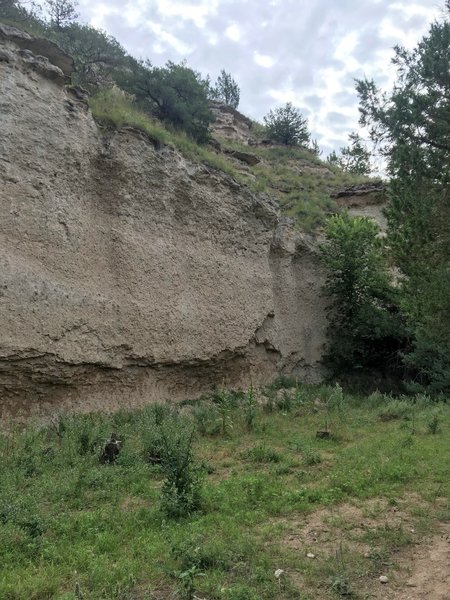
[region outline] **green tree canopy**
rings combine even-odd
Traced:
[[[44,6],[49,14],[51,27],[58,30],[70,25],[78,16],[76,10],[77,2],[70,0],[44,0]]]
[[[119,84],[128,92],[134,94],[138,101],[158,118],[176,128],[184,131],[200,143],[209,140],[209,124],[215,119],[209,107],[208,99],[209,81],[202,79],[201,75],[183,64],[176,64],[169,61],[164,68],[153,67],[149,61],[141,62],[130,59],[130,66],[116,74]]]
[[[309,142],[310,136],[307,124],[307,119],[302,116],[301,112],[290,103],[288,103],[284,106],[270,111],[264,118],[267,134],[273,141],[290,146],[302,145],[307,146]]]
[[[0,0],[0,18],[8,21],[12,21],[20,25],[25,24],[33,25],[35,24],[42,25],[42,23],[38,17],[38,13],[41,11],[41,7],[36,3],[31,0],[28,2],[20,2],[17,0]]]
[[[390,202],[386,212],[388,220],[388,241],[395,261],[404,274],[402,289],[402,308],[407,316],[411,335],[414,340],[413,350],[406,356],[406,362],[415,372],[416,382],[436,391],[450,389],[450,139],[450,2],[446,2],[447,14],[442,20],[432,24],[428,33],[412,51],[396,46],[393,62],[397,68],[397,79],[392,92],[387,93],[379,90],[373,81],[363,80],[357,82],[357,89],[360,99],[361,124],[370,127],[371,137],[379,146],[386,157],[390,178]]]
[[[379,233],[379,228],[371,219],[359,217],[353,218],[346,213],[329,218],[325,228],[326,242],[321,249],[321,255],[328,272],[325,287],[325,291],[331,301],[329,309],[329,345],[328,360],[337,373],[344,371],[367,368],[376,368],[384,371],[387,365],[392,367],[399,362],[398,352],[403,342],[404,332],[394,301],[395,291],[391,286],[387,259]]]
[[[17,0],[0,0],[0,18],[7,19],[13,19],[18,17],[21,18],[23,14],[23,10],[18,3]]]
[[[102,31],[91,26],[78,23],[73,23],[68,26],[51,33],[51,37],[67,52],[74,58],[76,67],[75,81],[80,84],[88,87],[101,85],[107,77],[112,77],[112,69],[128,68],[129,58],[125,51],[116,39]]]
[[[238,108],[240,97],[240,90],[238,85],[231,75],[231,74],[222,69],[220,75],[217,80],[215,85],[211,90],[211,94],[212,98],[228,105],[234,108]]]

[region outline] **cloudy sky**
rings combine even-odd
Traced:
[[[130,53],[137,57],[148,58],[156,65],[162,65],[168,60],[178,62],[186,58],[188,65],[215,80],[222,68],[231,73],[241,87],[240,111],[259,121],[270,109],[290,101],[308,117],[310,129],[325,153],[346,143],[349,132],[358,128],[357,98],[354,89],[354,78],[370,77],[383,87],[387,87],[393,82],[393,71],[389,63],[395,43],[411,48],[426,32],[430,22],[441,14],[442,0],[79,0],[80,19],[105,30],[117,38]]]

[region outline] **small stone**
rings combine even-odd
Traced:
[[[387,581],[389,581],[387,576],[382,575],[382,576],[379,577],[379,579],[380,583],[385,584],[389,582]]]
[[[314,559],[315,557],[316,556],[312,553],[308,552],[306,556],[308,557],[306,558]]]

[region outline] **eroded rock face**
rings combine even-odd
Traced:
[[[3,51],[9,47],[21,48],[35,57],[37,63],[46,63],[51,65],[50,71],[57,69],[65,77],[70,77],[74,70],[74,61],[72,57],[65,52],[56,44],[46,39],[34,37],[25,32],[13,27],[0,23],[0,42]]]
[[[380,228],[383,233],[387,230],[387,222],[384,211],[388,201],[387,185],[382,181],[376,181],[372,183],[365,183],[352,186],[334,193],[331,197],[336,201],[337,205],[341,208],[347,209],[350,215],[356,217],[367,217],[373,220]]]
[[[84,100],[32,66],[22,46],[9,39],[0,48],[11,55],[0,63],[0,391],[1,414],[47,414],[61,410],[97,410],[123,408],[165,399],[177,400],[198,395],[218,385],[239,386],[267,382],[279,371],[315,379],[321,378],[320,362],[326,324],[319,290],[323,279],[313,245],[296,234],[291,224],[280,219],[277,208],[269,199],[256,196],[225,174],[188,162],[171,148],[156,149],[146,135],[129,128],[114,132],[99,131]]]
[[[211,108],[215,117],[215,122],[212,123],[211,128],[212,134],[221,138],[237,141],[241,143],[248,144],[253,138],[251,130],[252,121],[235,109],[225,104],[218,102],[211,102]]]

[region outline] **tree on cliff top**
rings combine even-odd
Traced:
[[[371,171],[370,157],[370,153],[365,146],[363,141],[357,132],[351,132],[349,136],[350,145],[345,147],[340,147],[340,152],[338,155],[334,150],[327,158],[327,162],[335,165],[347,172],[359,175],[369,175]]]
[[[231,75],[231,74],[222,69],[220,75],[217,80],[215,85],[211,90],[211,95],[213,99],[224,103],[236,109],[238,107],[240,98],[240,90],[238,85]]]
[[[184,131],[199,143],[206,142],[209,138],[209,125],[214,119],[208,100],[209,83],[208,79],[203,79],[199,73],[187,67],[185,63],[177,64],[170,61],[163,67],[153,67],[149,61],[141,62],[130,59],[130,67],[116,73],[118,84],[128,92],[134,95],[138,101],[157,118],[171,125],[176,129]]]
[[[78,15],[76,11],[77,2],[73,2],[72,0],[45,0],[44,4],[50,18],[51,27],[58,30],[62,29],[69,25],[77,19]]]
[[[37,12],[41,9],[36,3],[30,0],[29,2],[20,2],[17,0],[0,0],[0,18],[21,23],[30,20],[36,19]]]
[[[289,101],[285,106],[270,111],[264,118],[267,135],[274,141],[289,146],[303,145],[306,146],[309,142],[310,136],[307,125],[307,119],[303,118],[302,114]]]
[[[112,69],[127,68],[129,60],[125,50],[115,38],[94,27],[74,22],[62,29],[53,31],[51,37],[67,52],[75,59],[76,71],[73,77],[73,81],[93,91],[108,81],[112,82]]]

